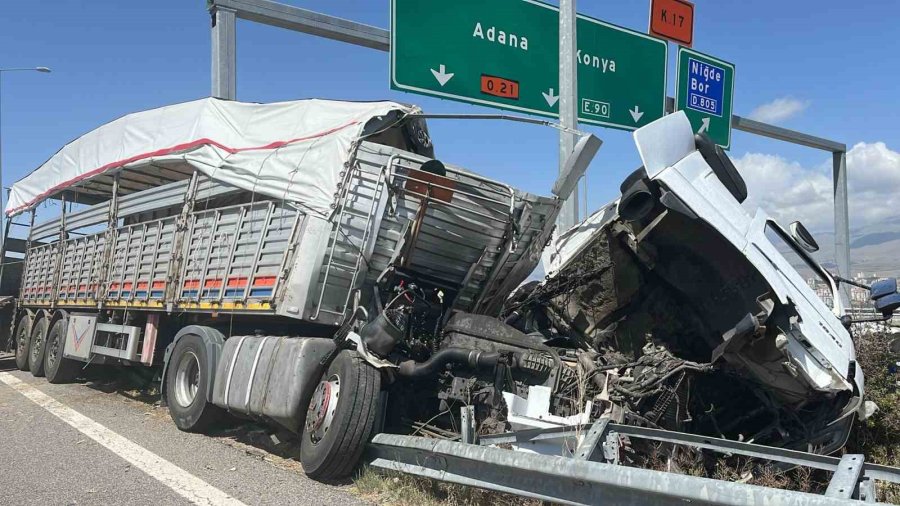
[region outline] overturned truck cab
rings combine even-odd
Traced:
[[[594,401],[594,409],[623,422],[829,454],[844,446],[856,414],[863,414],[863,371],[857,366],[853,340],[839,317],[844,315],[836,279],[812,259],[807,249],[760,209],[750,214],[740,205],[747,197],[747,187],[725,153],[704,137],[694,135],[684,114],[673,114],[635,132],[635,140],[644,165],[622,183],[622,196],[561,236],[545,254],[550,272],[545,281],[521,287],[506,305],[506,320],[525,332],[572,345],[583,398]],[[809,285],[798,269],[829,287],[831,307]]]

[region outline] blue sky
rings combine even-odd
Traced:
[[[49,66],[53,74],[4,73],[2,85],[2,137],[4,184],[9,184],[40,164],[69,140],[124,113],[207,96],[210,88],[210,32],[205,0],[157,0],[153,2],[128,2],[109,0],[31,0],[5,3],[0,23],[0,67]],[[735,114],[756,114],[788,127],[855,145],[865,143],[854,160],[879,163],[875,178],[885,171],[900,171],[898,136],[900,105],[896,97],[899,62],[895,29],[900,3],[890,1],[780,1],[696,0],[695,48],[737,64]],[[358,100],[389,99],[417,103],[429,112],[489,112],[482,108],[389,90],[388,54],[239,20],[238,27],[238,99],[253,101],[272,101],[311,97]],[[430,126],[440,158],[546,195],[557,173],[557,139],[553,129],[504,123],[467,124],[456,121],[433,121]],[[735,132],[731,153],[746,174],[765,164],[758,174],[747,175],[753,185],[771,192],[773,181],[797,189],[795,202],[781,203],[785,209],[826,228],[830,204],[810,209],[808,199],[828,199],[829,154]],[[620,180],[640,164],[628,132],[586,127],[606,141],[589,172],[589,206],[591,210],[616,197]],[[282,0],[287,3],[387,28],[390,7],[387,0]],[[646,30],[649,1],[580,1],[579,12],[637,30]],[[866,214],[865,203],[890,189],[858,181],[873,194],[858,193],[850,220],[857,226],[879,218]],[[669,94],[674,90],[674,48],[670,47]],[[759,203],[772,207],[780,203],[762,198]],[[809,184],[814,176],[822,180],[814,189]],[[850,166],[851,193],[856,167]]]

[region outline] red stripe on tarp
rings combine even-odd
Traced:
[[[345,124],[313,135],[282,141],[275,141],[265,145],[252,147],[236,148],[229,147],[208,138],[203,138],[150,152],[137,155],[103,165],[53,187],[45,191],[26,203],[6,212],[7,217],[27,208],[36,202],[58,191],[81,181],[103,173],[111,169],[129,164],[147,158],[166,155],[182,151],[191,150],[206,145],[215,146],[231,154],[247,151],[273,149],[277,149],[292,143],[329,135],[360,122],[355,120]]]
[[[195,289],[199,288],[200,284],[200,280],[186,280],[183,285],[185,289]]]
[[[149,284],[148,282],[144,281],[139,281],[137,284],[137,290],[145,290],[148,288]]]
[[[165,281],[153,281],[152,284],[151,289],[155,290],[160,289],[164,289],[166,285]]]
[[[220,288],[222,285],[223,281],[220,279],[216,280],[206,280],[204,283],[204,288]]]

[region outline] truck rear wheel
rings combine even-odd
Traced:
[[[220,419],[224,412],[209,401],[208,391],[209,377],[215,373],[203,339],[195,334],[184,334],[178,341],[169,359],[166,376],[166,397],[170,414],[178,429],[190,432],[203,432]]]
[[[79,372],[81,365],[78,361],[63,357],[68,319],[64,317],[59,319],[54,323],[49,332],[47,337],[45,347],[44,371],[46,375],[47,379],[50,383],[65,383],[73,381]]]
[[[37,377],[44,376],[44,365],[45,345],[47,334],[48,323],[46,318],[40,318],[34,325],[31,333],[29,357],[29,369],[33,376]]]
[[[366,444],[373,434],[381,384],[380,372],[360,358],[355,352],[343,351],[332,362],[313,394],[307,413],[301,440],[301,463],[306,474],[313,479],[331,480],[348,476],[357,465]]]
[[[31,332],[30,318],[27,313],[23,313],[22,317],[20,318],[16,328],[15,343],[15,360],[17,368],[22,371],[30,370],[28,362],[30,352]]]

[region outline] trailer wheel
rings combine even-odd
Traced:
[[[29,369],[33,376],[38,377],[45,375],[44,366],[45,345],[46,341],[48,322],[46,317],[39,319],[34,325],[31,333],[29,359]]]
[[[44,363],[44,370],[48,381],[55,384],[71,382],[77,375],[82,365],[77,361],[63,356],[68,318],[62,317],[55,322],[48,333],[45,346],[46,347]]]
[[[202,338],[195,334],[185,334],[178,341],[170,357],[167,368],[166,391],[168,407],[171,417],[179,429],[190,432],[203,432],[222,417],[223,411],[208,400],[207,378],[214,373],[211,366],[211,361]]]
[[[344,477],[350,474],[356,466],[368,441],[372,436],[375,423],[381,380],[379,371],[361,359],[355,352],[343,351],[331,363],[314,392],[308,408],[301,440],[301,463],[306,474],[313,479],[330,480]]]
[[[31,333],[30,316],[26,311],[20,318],[16,328],[15,343],[15,360],[17,368],[22,371],[30,370],[28,361],[30,352]]]

